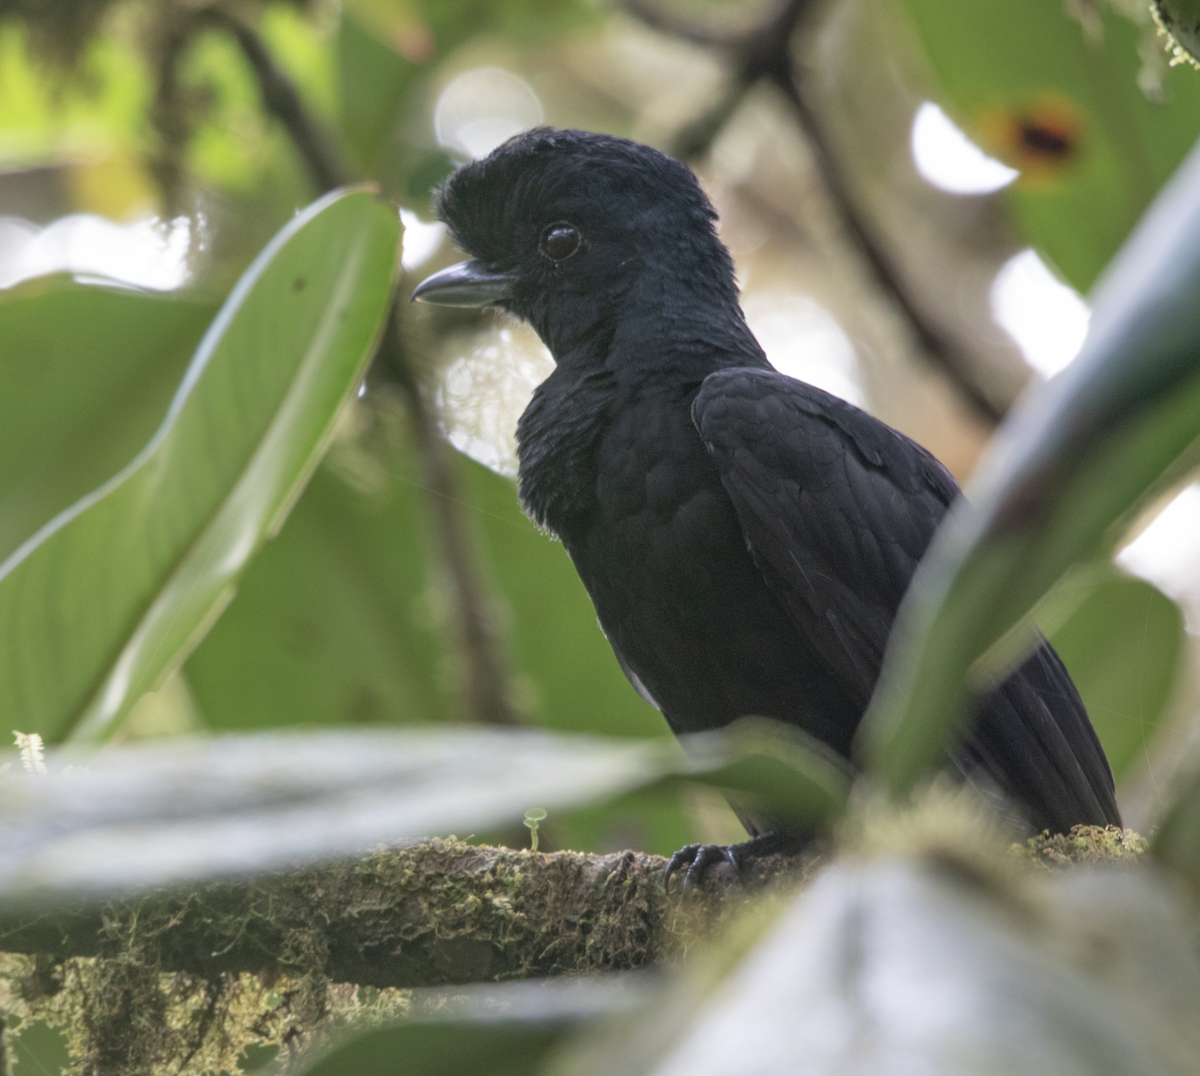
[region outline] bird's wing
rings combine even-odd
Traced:
[[[958,491],[952,476],[934,458],[909,439],[843,401],[810,385],[771,371],[738,368],[707,376],[693,403],[693,419],[733,503],[751,553],[774,593],[846,690],[864,707],[874,687],[896,609],[936,528]]]
[[[778,373],[756,369],[730,369],[707,376],[692,405],[694,421],[734,505],[750,551],[768,585],[836,678],[864,708],[875,686],[893,619],[918,563],[959,488],[944,467],[916,443],[834,396]],[[977,715],[955,755],[956,764],[971,778],[981,778],[1024,806],[1033,825],[1062,832],[1074,824],[1119,824],[1111,773],[1083,705],[1063,665],[1045,641],[1007,680],[982,699]]]

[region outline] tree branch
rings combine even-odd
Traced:
[[[0,917],[0,1011],[24,1025],[37,1021],[67,1028],[79,1070],[121,1076],[127,1073],[237,1071],[237,1056],[248,1044],[298,1044],[345,1019],[363,1020],[362,986],[379,990],[376,1016],[406,1013],[406,988],[640,968],[682,949],[690,940],[710,933],[723,916],[744,902],[743,890],[717,890],[684,902],[677,885],[664,889],[662,858],[627,851],[609,855],[543,854],[435,840],[331,866],[270,874],[255,879],[157,891],[124,903],[51,911],[33,918]],[[762,881],[788,862],[762,863]]]
[[[429,841],[326,867],[267,874],[248,882],[218,882],[196,887],[159,890],[135,900],[0,921],[0,951],[44,954],[58,961],[72,957],[130,958],[165,972],[185,972],[211,979],[244,972],[267,976],[312,970],[332,981],[401,988],[509,979],[641,966],[671,952],[679,942],[668,911],[680,903],[663,889],[663,859],[631,851],[605,856],[566,852],[548,854],[470,845],[451,839]]]

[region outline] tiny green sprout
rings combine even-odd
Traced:
[[[537,852],[538,847],[538,826],[540,821],[544,820],[547,816],[546,810],[542,808],[530,808],[525,812],[524,821],[524,825],[530,829],[531,833],[531,851]]]

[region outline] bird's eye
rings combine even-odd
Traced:
[[[539,242],[539,248],[544,255],[556,262],[561,262],[575,254],[581,246],[582,238],[578,229],[566,222],[556,222],[543,229]]]

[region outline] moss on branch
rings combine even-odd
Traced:
[[[746,890],[715,884],[694,901],[663,885],[664,859],[632,852],[603,855],[572,853],[542,854],[435,840],[319,868],[272,873],[252,879],[159,890],[131,900],[0,921],[0,1012],[6,1028],[0,1042],[0,1073],[15,1038],[35,1024],[59,1029],[78,1074],[165,1076],[237,1071],[264,1050],[292,1050],[347,1026],[394,1020],[421,1004],[413,988],[631,969],[671,957],[715,930],[746,899]],[[1067,836],[1036,838],[1003,854],[1004,840],[996,829],[955,821],[946,811],[916,811],[917,824],[876,823],[848,841],[850,854],[929,852],[944,844],[1014,869],[1136,861],[1146,843],[1127,830],[1078,827]],[[756,863],[757,882],[812,874],[818,863],[770,859]]]
[[[296,1045],[318,1028],[325,1033],[352,1019],[391,1018],[408,1010],[411,988],[637,968],[679,952],[690,939],[713,928],[731,902],[718,892],[684,904],[676,887],[664,889],[662,858],[630,852],[609,855],[543,854],[437,840],[316,869],[273,873],[251,880],[160,890],[134,900],[60,911],[0,925],[0,1005],[11,1029],[40,1021],[61,1028],[80,1071],[106,1074],[235,1071],[238,1056],[255,1044]]]

